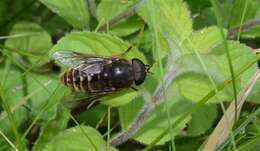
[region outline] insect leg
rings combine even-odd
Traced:
[[[84,111],[88,108],[87,107],[91,105],[92,106],[97,102],[96,99],[97,101],[99,97],[97,96],[92,96],[94,97],[90,97],[85,100],[80,101],[80,103],[75,106],[71,108],[71,114],[74,115]]]
[[[132,86],[131,89],[135,90],[133,91],[138,91],[138,89]]]
[[[92,100],[92,102],[85,108],[88,109],[93,106],[93,105],[99,101],[98,99],[96,99]]]
[[[125,52],[122,53],[121,56],[125,56],[133,47],[131,44],[125,51]]]

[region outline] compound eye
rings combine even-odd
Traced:
[[[138,85],[142,84],[145,79],[146,75],[146,71],[145,71],[146,69],[144,64],[138,59],[132,59],[132,63],[134,74],[135,84]]]

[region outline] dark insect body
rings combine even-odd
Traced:
[[[88,56],[81,54],[70,52],[72,57],[70,60],[73,61],[69,63],[72,67],[70,68],[61,75],[61,80],[64,84],[72,89],[72,90],[77,91],[86,92],[87,94],[98,95],[103,95],[123,89],[132,87],[134,85],[139,85],[143,83],[149,68],[148,66],[138,59],[135,58],[131,60],[127,60],[122,58],[114,57],[106,57]],[[72,58],[74,57],[75,59],[77,55],[77,63],[71,63],[76,60]],[[65,54],[65,56],[69,56],[65,52],[59,52]],[[64,59],[62,62],[66,62]]]

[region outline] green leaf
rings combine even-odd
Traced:
[[[23,54],[27,55],[29,63],[33,64],[37,64],[37,66],[39,66],[47,62],[48,58],[47,59],[48,53],[48,52],[52,46],[51,36],[37,24],[30,22],[17,22],[12,28],[10,32],[9,36],[18,36],[15,38],[9,38],[9,39],[5,41],[5,46],[12,48],[18,51],[22,54]],[[24,64],[28,66],[27,64],[27,60],[26,60],[20,56],[17,55],[17,53],[13,53],[13,55],[14,59],[18,61],[22,64]],[[31,56],[31,54],[33,55],[35,56]]]
[[[107,113],[107,106],[101,105],[95,105],[90,108],[79,114],[76,114],[76,117],[75,117],[79,123],[84,123],[84,124],[92,127],[96,127],[97,123],[98,125],[100,121]],[[99,127],[105,127],[107,126],[107,122],[106,116],[105,118],[101,124],[100,123]],[[113,123],[113,120],[117,120],[117,118],[112,118],[111,116],[111,123]],[[113,115],[112,113],[111,115]]]
[[[126,129],[136,117],[138,115],[139,111],[141,108],[143,104],[143,100],[140,98],[138,98],[133,101],[129,102],[129,103],[124,105],[120,107],[119,107],[118,111],[119,109],[119,114],[120,124],[123,129]]]
[[[133,100],[138,96],[138,92],[135,91],[135,90],[128,88],[130,89],[121,90],[123,91],[115,92],[115,93],[108,96],[106,96],[100,99],[101,101],[100,103],[105,105],[109,105],[115,107],[125,104],[126,104]]]
[[[234,68],[234,72],[237,72],[237,70],[244,66],[248,61],[253,59],[256,56],[252,53],[252,49],[243,44],[241,44],[238,42],[232,41],[228,41],[228,46],[230,53],[232,61]],[[226,51],[223,45],[220,45],[212,50],[211,54],[215,55],[217,57],[216,62],[221,68],[225,76],[225,77],[229,77],[230,75],[229,67],[225,52]]]
[[[245,38],[251,38],[251,39],[255,38],[260,37],[260,25],[258,25],[253,28],[249,29],[249,30],[242,33],[242,37]]]
[[[55,13],[63,18],[71,25],[75,28],[78,29],[87,29],[89,28],[89,24],[90,16],[88,10],[88,5],[87,1],[83,0],[39,0],[46,6]]]
[[[173,90],[178,92],[184,96],[192,101],[197,102],[195,101],[201,100],[204,96],[206,94],[210,92],[213,88],[212,84],[206,74],[201,65],[195,54],[189,54],[181,57],[176,61],[176,69],[177,73],[176,74],[176,78],[173,84]],[[216,62],[216,57],[212,55],[200,55],[203,60],[204,64],[205,64],[210,76],[211,76],[216,84],[217,85],[221,84],[225,79],[224,73],[223,72],[219,66]],[[213,97],[210,101],[211,103],[214,102],[219,102],[225,100],[230,100],[230,94],[231,90],[228,86],[227,88],[219,92],[217,96]]]
[[[174,123],[176,119],[184,113],[184,111],[192,105],[190,102],[183,98],[181,97],[175,96],[172,98],[167,100],[167,105],[169,109],[170,113],[170,119],[167,118],[167,114],[166,110],[165,103],[162,103],[155,108],[155,109],[145,121],[141,128],[137,131],[133,137],[135,139],[145,144],[149,144],[164,131],[168,129],[169,125],[168,120],[170,120],[172,124],[173,123]],[[180,133],[180,131],[186,127],[186,123],[190,120],[190,117],[188,117],[184,119],[183,120],[177,127],[173,129],[172,134],[174,136]],[[169,133],[162,138],[157,144],[163,144],[171,139],[170,136],[170,130]]]
[[[181,40],[186,39],[186,37],[190,35],[192,31],[192,21],[190,17],[190,13],[188,9],[186,4],[181,0],[177,0],[173,1],[169,0],[161,1],[151,0],[149,1],[145,1],[138,11],[138,14],[147,22],[150,27],[154,29],[154,28],[158,27],[159,33],[166,37],[173,38],[171,34],[177,34],[173,36],[175,36]]]
[[[212,127],[214,123],[217,116],[217,106],[215,105],[205,105],[202,107],[194,113],[192,114],[192,118],[188,125],[187,132],[188,136],[198,136],[203,134]]]
[[[209,26],[216,25],[217,23],[215,13],[213,7],[209,7],[204,9],[199,13],[199,14],[194,20],[194,29],[200,29],[206,27],[204,26]],[[231,14],[232,6],[233,6],[231,2],[230,1],[226,1],[220,4],[221,8],[221,14],[223,18],[223,25],[226,27],[229,23],[229,21],[230,15],[226,15],[229,14]]]
[[[260,135],[258,135],[255,137],[250,139],[250,140],[245,143],[241,145],[237,148],[237,151],[247,151],[258,150],[260,149],[259,145],[260,141]]]
[[[59,76],[53,75],[48,75],[50,76],[36,74],[32,73],[28,73],[28,93],[30,93],[39,88],[42,88],[42,90],[34,95],[30,98],[31,102],[31,110],[33,118],[38,116],[38,120],[47,120],[52,119],[56,115],[57,107],[58,104],[63,97],[68,95],[69,93],[69,89],[64,86],[63,86],[58,77]]]
[[[168,128],[169,128],[169,125],[166,112],[165,104],[163,103],[162,103],[156,107],[145,121],[144,123],[138,131],[133,137],[135,139],[143,143],[148,144],[156,137]],[[123,129],[126,129],[131,124],[138,114],[142,107],[143,103],[142,98],[138,98],[133,101],[119,108],[119,112],[120,122]],[[170,117],[171,123],[175,123],[174,122],[185,110],[186,109],[192,105],[190,102],[179,96],[174,96],[176,97],[170,98],[168,99],[167,104],[170,111]],[[173,135],[177,135],[180,131],[180,130],[184,128],[186,123],[188,122],[190,118],[188,117],[175,129],[173,129]],[[162,144],[170,140],[170,136],[169,134],[163,138],[158,144]]]
[[[131,1],[114,0],[102,0],[99,4],[97,8],[97,17],[100,23],[101,22],[103,21],[104,23],[111,19],[113,17],[117,15],[123,11],[129,6],[134,3],[130,0]]]
[[[137,16],[134,16],[130,17],[125,20],[120,22],[113,25],[109,28],[109,33],[122,37],[124,37],[136,32],[144,25],[143,21],[138,17]]]
[[[7,14],[7,2],[3,0],[1,1],[0,2],[0,25],[2,25],[6,19],[5,15]]]
[[[129,1],[113,0],[102,0],[99,4],[97,8],[97,17],[100,24],[104,24],[122,12],[126,10],[129,6],[133,4],[133,1]],[[115,35],[120,36],[126,36],[135,32],[140,29],[140,28],[143,23],[143,22],[140,18],[136,16],[133,16],[122,20],[115,24],[110,27],[109,28],[109,32]]]
[[[260,81],[258,80],[255,85],[253,89],[250,93],[250,94],[247,99],[248,101],[253,102],[259,104],[260,104],[260,99],[259,101],[260,95]]]
[[[211,6],[211,4],[210,0],[199,0],[193,1],[195,0],[185,0],[189,6],[190,11],[191,9],[192,14],[196,15],[198,13],[202,13],[200,12],[206,8]]]
[[[114,36],[110,36],[110,35],[91,32],[72,32],[61,39],[52,49],[50,53],[51,56],[54,52],[61,50],[69,50],[79,52],[85,54],[95,54],[102,57],[103,56],[119,56],[120,58],[120,54],[124,53],[130,45],[129,44]],[[117,93],[112,94],[109,96],[100,99],[102,103],[113,106],[118,106],[129,102],[138,95],[138,93],[130,89],[126,89]],[[146,60],[143,54],[137,50],[138,49],[134,47],[126,54],[125,58],[128,59],[137,58],[141,59],[146,64]]]
[[[260,81],[258,80],[257,80],[255,85],[251,91],[250,92],[249,96],[247,97],[247,101],[253,102],[259,104],[260,104]],[[254,76],[258,69],[257,70],[257,65],[250,67],[246,72],[242,74],[241,79],[241,85],[244,86],[247,84],[250,79]]]
[[[0,92],[4,94],[5,98],[9,105],[14,117],[14,118],[18,128],[19,127],[26,122],[28,114],[28,110],[21,106],[18,108],[13,108],[18,104],[20,104],[24,96],[23,95],[23,89],[24,89],[23,85],[23,81],[21,77],[21,73],[13,67],[11,65],[11,67],[6,69],[6,70],[1,67],[0,68],[0,72],[1,86],[5,89],[4,92]],[[6,112],[1,112],[0,117],[1,118],[0,123],[0,128],[3,133],[9,137],[14,138],[12,131],[12,126],[7,116]],[[2,109],[2,101],[0,98],[1,102],[1,111]]]
[[[139,8],[137,13],[141,16],[148,25],[151,30],[153,31],[153,36],[152,34],[153,40],[152,44],[156,44],[158,53],[160,53],[160,56],[154,56],[154,60],[156,60],[161,59],[167,55],[168,55],[167,51],[169,50],[169,46],[167,43],[169,40],[173,42],[173,44],[178,45],[184,41],[192,32],[192,20],[191,20],[189,11],[186,4],[180,0],[174,0],[176,1],[168,0],[161,1],[153,0],[148,0],[150,1],[145,1],[143,5]],[[176,50],[174,51],[180,51],[178,50],[174,49]]]
[[[245,7],[246,9],[244,18],[244,22],[255,17],[257,11],[259,7],[258,7],[260,3],[259,0],[237,0],[232,4],[233,6],[230,19],[230,25],[231,27],[235,26],[239,26],[241,22]]]
[[[208,53],[214,48],[221,44],[222,44],[223,41],[221,35],[219,31],[219,28],[215,26],[210,26],[212,27],[204,28],[201,30],[193,32],[190,36],[189,41],[186,40],[185,43],[186,41],[185,45],[190,49],[194,49],[200,52],[200,53],[204,53],[206,54]]]
[[[200,138],[194,137],[196,138],[184,137],[185,138],[181,137],[180,139],[177,138],[173,141],[175,141],[176,150],[179,151],[190,151],[195,150],[200,151],[197,149],[201,146],[201,142]]]
[[[80,126],[68,129],[60,133],[54,137],[52,139],[46,146],[45,148],[42,148],[42,151],[54,151],[58,150],[67,151],[90,151],[105,150],[107,149],[111,151],[115,151],[117,150],[111,147],[107,148],[106,149],[107,146],[100,133],[94,129],[94,128],[81,125]]]
[[[47,143],[51,141],[50,138],[54,137],[55,136],[60,132],[66,128],[69,120],[70,114],[68,110],[62,106],[58,106],[58,109],[56,113],[56,117],[54,119],[50,120],[44,124],[41,132],[40,135],[35,143],[33,147],[33,151],[40,151],[44,148]]]

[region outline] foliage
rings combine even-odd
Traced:
[[[17,0],[13,1],[3,0],[0,3],[0,139],[0,150],[39,151],[70,150],[126,150],[129,144],[132,150],[155,148],[162,150],[202,150],[207,139],[215,127],[223,112],[219,104],[223,103],[227,104],[234,100],[234,92],[240,92],[257,71],[256,63],[260,56],[254,53],[254,48],[259,48],[260,30],[260,0],[238,0],[234,2],[230,0],[201,0],[197,1],[189,0],[46,0]],[[85,94],[73,92],[59,81],[59,74],[69,68],[54,57],[53,53],[65,50],[77,52],[87,55],[123,57],[127,59],[138,58],[151,66],[145,81],[141,86],[135,86],[137,92],[130,88],[102,97],[88,110],[86,106],[82,112],[75,112],[67,103],[72,103],[76,106],[90,98]],[[249,95],[240,117],[236,122],[234,128],[234,138],[226,140],[219,148],[223,150],[256,150],[260,141],[259,120],[258,109],[260,102],[260,84],[258,80]],[[117,147],[111,145],[121,133],[128,142]],[[229,58],[234,69],[236,90],[231,85],[230,65]],[[216,3],[221,13],[219,17],[211,2]],[[254,23],[252,27],[242,26],[249,22]],[[131,46],[133,48],[125,55],[121,55]],[[222,28],[217,23],[217,18],[221,18]],[[222,36],[220,30],[224,31],[225,40]],[[132,139],[141,143],[133,143]],[[231,56],[226,56],[227,50]]]

